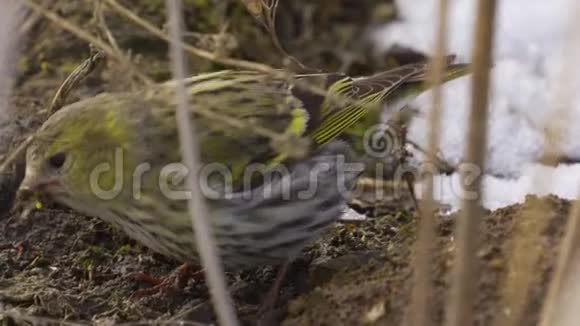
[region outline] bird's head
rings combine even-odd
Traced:
[[[120,158],[116,156],[122,155],[129,145],[131,137],[127,123],[121,116],[119,105],[115,100],[100,96],[72,104],[62,109],[49,118],[36,134],[26,153],[26,168],[25,177],[20,187],[21,191],[29,192],[42,193],[58,199],[64,197],[78,197],[95,196],[95,181],[99,189],[109,189],[115,185],[116,178],[123,178],[115,168]],[[95,179],[95,172],[99,178]]]

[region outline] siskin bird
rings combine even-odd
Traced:
[[[196,128],[194,139],[199,142],[202,169],[198,171],[200,186],[208,202],[210,219],[224,264],[230,271],[249,266],[280,263],[296,256],[306,244],[339,218],[346,203],[346,196],[360,170],[348,165],[357,163],[349,145],[339,140],[341,134],[370,111],[376,111],[409,83],[415,83],[425,75],[425,64],[412,64],[368,77],[352,78],[339,74],[298,75],[291,79],[255,72],[230,70],[198,75],[185,80],[191,116]],[[26,173],[20,190],[44,193],[61,203],[85,214],[98,217],[117,226],[131,237],[152,250],[183,262],[197,262],[198,257],[187,205],[187,194],[182,192],[184,176],[175,117],[175,83],[171,81],[131,93],[106,93],[68,105],[50,117],[38,131],[26,154]],[[303,85],[304,81],[326,89],[324,96]],[[337,97],[351,100],[338,102]]]

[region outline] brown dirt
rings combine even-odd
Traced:
[[[409,294],[411,289],[410,246],[414,239],[415,224],[412,222],[392,225],[387,224],[386,229],[394,230],[393,234],[382,235],[382,251],[366,264],[355,262],[342,264],[341,270],[333,275],[329,282],[298,298],[290,303],[285,325],[356,325],[360,324],[399,325],[409,301]],[[485,216],[482,228],[482,246],[477,256],[481,275],[479,282],[476,303],[476,325],[491,325],[496,316],[507,311],[510,307],[501,306],[499,301],[508,261],[511,251],[515,224],[525,223],[531,212],[540,206],[544,208],[547,226],[538,241],[538,246],[541,250],[540,257],[532,275],[529,294],[520,325],[535,325],[558,252],[558,247],[567,219],[570,203],[552,196],[545,198],[529,196],[524,204],[511,206],[491,212]],[[449,273],[455,248],[453,229],[457,213],[446,217],[440,216],[438,220],[437,252],[432,270],[435,293],[432,299],[433,319],[437,325],[441,324],[449,285]],[[389,217],[385,217],[365,222],[361,232],[385,230],[385,225],[380,225]],[[372,234],[380,237],[382,232]]]
[[[19,181],[18,174],[13,171],[0,177],[0,324],[35,324],[42,318],[83,322],[195,321],[205,323],[213,320],[206,286],[201,282],[190,281],[184,291],[171,297],[158,296],[139,298],[131,296],[136,290],[147,286],[127,277],[134,272],[144,272],[154,275],[164,275],[171,272],[178,264],[150,252],[100,220],[82,216],[65,208],[52,206],[33,211],[27,219],[21,220],[16,213],[7,213],[14,189]],[[339,223],[320,241],[306,249],[303,256],[292,265],[276,310],[261,324],[320,325],[399,324],[409,300],[411,270],[409,262],[415,231],[416,215],[401,208],[362,222]],[[376,13],[388,13],[388,1],[378,6],[374,1],[333,0],[317,6],[309,1],[286,2],[280,12],[280,35],[288,50],[309,65],[329,70],[340,69],[356,74],[372,72],[406,60],[400,53],[381,58],[369,58],[368,46],[361,42],[360,33],[371,24],[386,18]],[[553,197],[542,199],[529,197],[526,202],[486,214],[482,232],[483,246],[478,256],[482,271],[477,300],[477,325],[490,325],[492,318],[505,310],[498,302],[515,223],[530,217],[525,210],[540,203],[547,208],[548,227],[542,234],[542,251],[521,325],[534,325],[554,261],[570,204]],[[31,31],[19,63],[19,77],[11,108],[18,118],[0,127],[0,155],[7,153],[22,136],[38,125],[38,114],[45,107],[64,78],[88,53],[87,44],[40,18]],[[232,55],[276,65],[281,61],[262,32],[240,6],[230,4],[214,7],[211,1],[185,1],[188,5],[187,25],[189,30],[205,33],[217,33],[226,16],[240,46]],[[137,64],[151,79],[160,81],[169,77],[166,48],[162,42],[111,13],[106,13],[107,21],[121,47],[137,55]],[[272,282],[275,273],[271,266],[227,276],[238,311],[245,324],[255,324],[256,309]],[[437,256],[432,268],[436,292],[432,299],[435,321],[442,320],[449,279],[449,270],[455,244],[453,238],[454,215],[438,217]],[[112,60],[105,67],[94,73],[73,92],[70,101],[96,94],[105,90],[128,90],[139,86],[134,77]],[[88,3],[61,0],[53,7],[59,14],[93,32],[99,32],[98,26],[91,22],[92,8]],[[131,7],[140,15],[160,25],[163,20],[163,1],[147,0]],[[192,57],[190,64],[194,71],[210,71],[220,67]]]

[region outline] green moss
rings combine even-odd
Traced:
[[[84,271],[88,271],[93,270],[94,266],[94,263],[92,259],[86,259],[81,261],[82,270]]]
[[[81,253],[78,259],[78,264],[83,271],[87,272],[93,270],[98,264],[107,254],[104,248],[96,246],[91,246]]]
[[[40,63],[40,68],[42,72],[46,72],[49,71],[51,66],[50,65],[47,61],[44,61]]]
[[[116,255],[125,255],[129,254],[132,248],[131,245],[127,244],[120,247],[119,248],[116,253]]]

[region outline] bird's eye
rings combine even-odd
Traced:
[[[49,163],[50,167],[57,169],[61,168],[64,164],[66,160],[66,154],[63,152],[58,152],[50,157],[48,160],[48,165]]]

